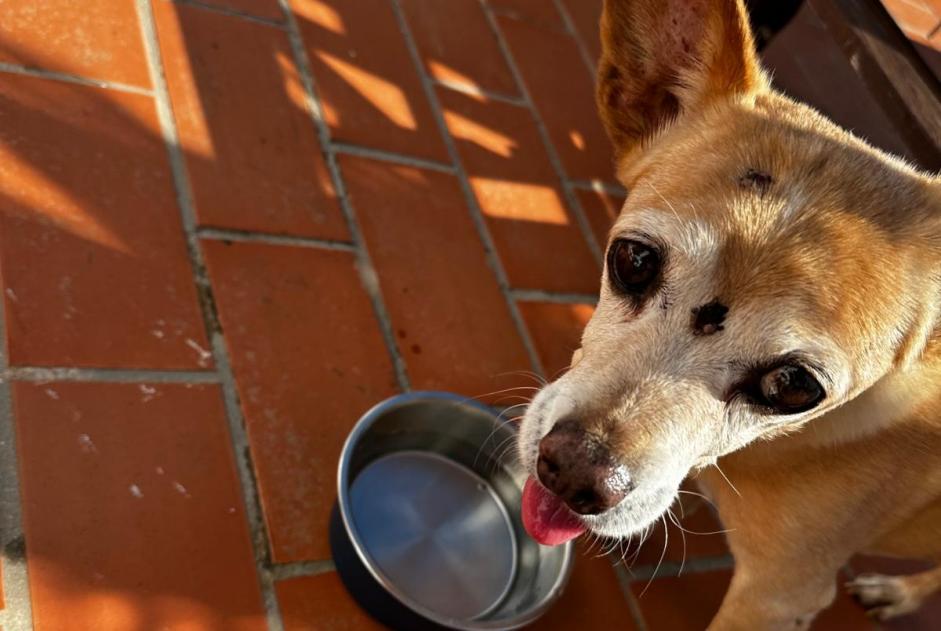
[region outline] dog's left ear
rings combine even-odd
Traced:
[[[602,55],[599,65],[597,99],[600,113],[619,157],[632,154],[678,117],[709,105],[713,100],[753,95],[767,88],[767,81],[758,62],[743,0],[606,0],[601,25]]]

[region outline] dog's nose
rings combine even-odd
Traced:
[[[585,515],[600,513],[616,505],[629,493],[633,485],[625,466],[617,463],[601,440],[584,430],[576,420],[562,420],[540,441],[537,465],[537,474],[540,481],[546,488],[561,498],[574,512]]]

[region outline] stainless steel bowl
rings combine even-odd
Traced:
[[[502,421],[492,409],[448,393],[418,392],[394,397],[375,406],[360,419],[344,445],[339,464],[338,497],[331,524],[331,545],[338,573],[353,597],[376,619],[394,629],[413,631],[421,629],[517,629],[537,619],[559,595],[571,572],[572,544],[549,548],[537,544],[524,531],[520,515],[520,499],[526,476],[515,457],[515,425]]]

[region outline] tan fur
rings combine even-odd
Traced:
[[[604,279],[600,300],[569,373],[539,393],[521,425],[520,457],[534,467],[536,443],[562,416],[575,417],[610,446],[638,480],[636,491],[607,514],[584,517],[589,529],[608,536],[630,536],[664,511],[684,475],[693,474],[718,506],[736,562],[735,578],[710,629],[800,629],[833,600],[837,570],[860,551],[941,558],[941,181],[871,147],[810,109],[771,90],[757,62],[741,0],[607,0],[602,24],[603,54],[599,69],[598,104],[618,156],[618,175],[630,193],[611,238],[648,233],[668,246],[666,288],[655,304],[634,315]],[[793,351],[807,354],[831,376],[825,401],[811,412],[771,418],[729,403],[722,397],[738,365]],[[908,613],[941,585],[937,571],[909,579],[867,578],[849,586],[880,618]],[[689,329],[690,309],[716,298],[730,308],[724,332],[697,338]],[[740,178],[749,168],[772,175],[767,188],[743,185]],[[718,462],[735,489],[711,465]]]

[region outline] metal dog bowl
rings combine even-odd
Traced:
[[[360,419],[344,445],[339,464],[338,499],[331,518],[330,543],[339,575],[354,599],[373,617],[393,629],[412,631],[427,629],[490,630],[519,628],[537,619],[559,595],[571,570],[572,546],[542,547],[526,535],[520,518],[520,499],[526,476],[515,457],[515,425],[500,420],[495,411],[448,393],[424,392],[397,396],[377,405]]]

